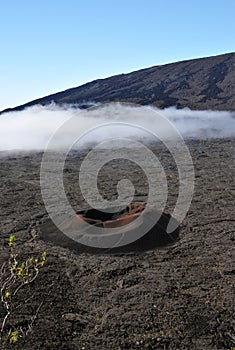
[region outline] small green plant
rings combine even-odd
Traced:
[[[14,343],[18,341],[19,335],[19,331],[18,329],[12,330],[14,329],[10,329],[8,333],[8,336],[10,343]]]
[[[29,322],[27,330],[23,330],[22,328],[14,328],[8,325],[8,320],[21,305],[27,303],[33,296],[33,295],[25,300],[19,301],[16,297],[21,289],[32,283],[37,277],[41,268],[45,265],[47,254],[44,252],[37,256],[31,256],[24,259],[16,253],[16,238],[14,235],[10,235],[7,246],[9,254],[8,260],[2,265],[0,279],[0,294],[1,302],[5,310],[5,315],[0,325],[0,343],[7,342],[14,343],[18,341],[20,337],[26,335],[32,328],[33,323],[36,318],[42,303],[39,306],[35,313],[31,318],[31,322]]]

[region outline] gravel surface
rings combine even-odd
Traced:
[[[67,248],[58,241],[53,243],[42,239],[42,225],[48,218],[40,193],[40,169],[41,153],[0,153],[0,233],[1,243],[0,247],[1,265],[7,258],[7,250],[4,245],[10,233],[14,233],[18,241],[17,250],[20,258],[46,251],[48,255],[47,262],[33,283],[21,289],[14,302],[22,304],[9,319],[9,326],[25,328],[38,308],[38,313],[31,332],[13,345],[2,345],[1,349],[43,350],[50,349],[78,350],[170,349],[174,350],[191,349],[230,349],[235,346],[232,320],[234,303],[232,291],[235,270],[232,263],[234,238],[234,140],[230,139],[189,141],[188,144],[195,167],[195,191],[189,212],[180,227],[180,239],[173,244],[151,250],[118,254],[78,254],[75,250]],[[117,194],[116,183],[124,176],[130,178],[136,189],[135,201],[146,203],[148,188],[145,176],[140,168],[127,161],[111,161],[99,174],[99,190],[108,199],[114,199]],[[88,205],[82,197],[78,185],[78,170],[84,155],[75,152],[68,157],[65,168],[65,187],[69,200],[76,210],[87,209]],[[151,147],[161,160],[168,178],[169,194],[166,209],[167,214],[173,212],[178,193],[178,175],[176,166],[169,153],[159,144]],[[0,322],[5,311],[2,304],[0,310]]]

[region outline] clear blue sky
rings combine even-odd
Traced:
[[[235,51],[235,0],[141,0],[44,0],[37,1],[27,0],[0,0],[0,43],[1,53],[0,76],[0,110],[7,107],[12,107],[43,96],[85,83],[94,79],[131,71],[146,67],[192,58],[208,56]]]

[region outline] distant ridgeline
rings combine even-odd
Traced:
[[[173,106],[180,108],[187,107],[200,110],[206,109],[217,110],[235,110],[235,72],[234,68],[235,58],[235,52],[221,55],[210,57],[184,61],[143,69],[127,74],[122,74],[103,79],[99,79],[80,86],[47,96],[30,102],[12,109],[8,109],[3,112],[9,111],[20,110],[38,104],[47,105],[53,102],[59,104],[79,105],[83,108],[89,107],[91,102],[111,102],[118,101],[134,103],[145,105],[149,104],[162,108]]]

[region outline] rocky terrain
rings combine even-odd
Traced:
[[[235,110],[235,72],[234,68],[235,58],[235,53],[230,53],[217,56],[210,57],[179,62],[148,68],[126,74],[122,74],[103,79],[99,79],[77,87],[35,100],[7,111],[20,110],[33,105],[38,104],[46,105],[54,102],[58,104],[81,104],[86,108],[87,101],[96,102],[128,102],[146,105],[151,104],[161,108],[173,106],[180,108],[188,107],[192,109]]]
[[[37,350],[69,350],[150,349],[158,350],[171,349],[220,350],[224,349],[231,350],[235,340],[232,321],[234,301],[232,295],[234,272],[232,261],[234,238],[234,168],[233,164],[234,140],[230,139],[188,141],[195,168],[195,191],[189,212],[180,227],[180,239],[171,244],[137,252],[133,251],[120,254],[97,254],[79,253],[72,247],[68,248],[58,240],[54,243],[43,238],[43,224],[49,219],[41,199],[39,176],[41,153],[14,153],[0,152],[0,240],[0,264],[7,260],[8,255],[6,243],[10,233],[15,234],[18,242],[16,249],[20,257],[35,255],[44,251],[48,252],[46,263],[33,283],[23,288],[14,302],[22,304],[9,319],[9,327],[25,327],[38,309],[31,332],[26,337],[11,345],[5,345],[0,349]],[[108,199],[115,198],[117,181],[124,176],[129,177],[135,185],[136,192],[135,200],[143,204],[147,199],[146,179],[140,168],[123,160],[106,165],[99,176],[99,187],[102,194]],[[68,157],[64,173],[65,178],[64,183],[70,201],[74,208],[87,209],[87,205],[81,197],[77,183],[78,170],[84,155],[80,153],[74,153]],[[177,198],[178,190],[178,174],[175,165],[168,152],[160,145],[152,145],[152,149],[158,156],[164,166],[169,186],[169,193],[166,212],[172,212]],[[233,56],[227,55],[215,58],[181,63],[177,65],[195,65],[205,63],[211,72],[219,72],[211,67],[211,59],[217,67],[225,67]],[[148,74],[168,70],[175,65],[150,69]],[[213,105],[217,108],[229,105],[229,97],[225,103],[221,97],[221,104]],[[1,304],[0,309],[0,323],[6,312]],[[100,81],[92,84],[103,85],[106,81]],[[182,80],[182,90],[188,83]],[[195,99],[192,106],[199,108]],[[224,89],[222,79],[219,88]],[[123,80],[126,76],[113,78]],[[129,76],[134,79],[135,73]],[[223,93],[217,90],[218,96]],[[204,74],[201,68],[199,74]]]

